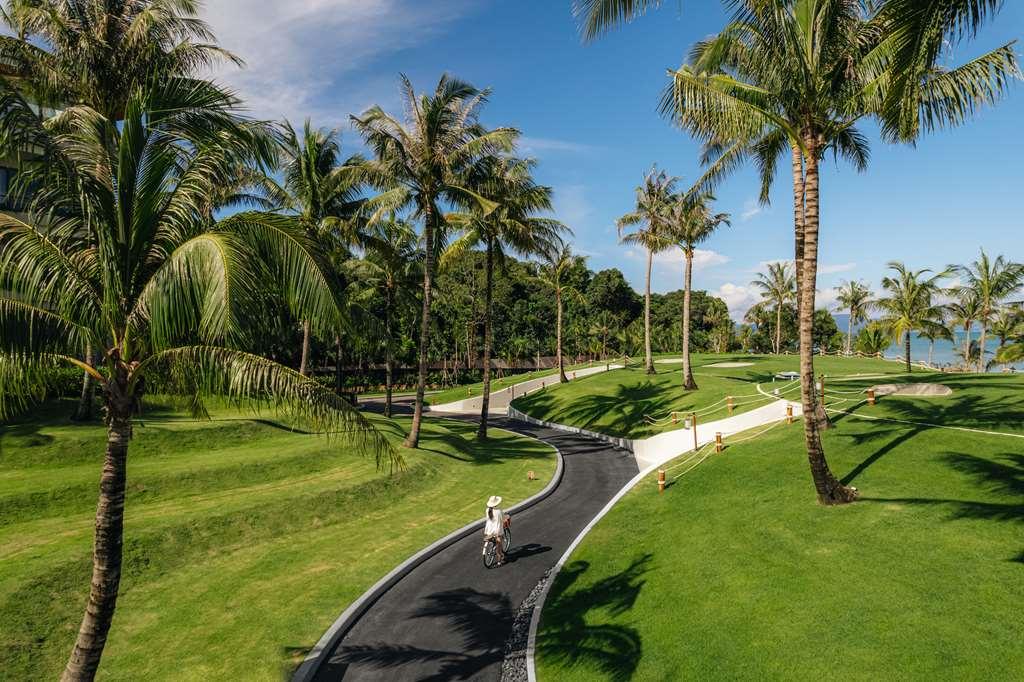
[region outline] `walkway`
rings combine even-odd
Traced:
[[[481,535],[474,533],[424,562],[382,596],[348,631],[317,673],[316,680],[401,680],[498,679],[516,610],[590,520],[638,471],[631,454],[593,439],[495,417],[494,426],[538,438],[558,448],[564,458],[563,482],[549,497],[513,518],[513,541],[508,566],[487,570],[481,562]]]

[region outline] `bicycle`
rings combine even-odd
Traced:
[[[484,542],[483,555],[483,562],[485,567],[489,569],[494,567],[497,563],[497,548],[496,539],[492,537],[487,537]],[[511,545],[511,532],[510,527],[511,521],[511,517],[506,517],[503,526],[503,547],[506,554]]]

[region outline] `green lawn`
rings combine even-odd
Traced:
[[[430,405],[439,405],[481,395],[482,391],[482,381],[471,384],[464,384],[439,391],[426,394],[425,402]],[[491,393],[504,389],[509,386],[545,376],[554,376],[557,372],[557,368],[514,374],[508,374],[500,378],[495,373],[492,377],[491,386]],[[602,362],[595,362],[576,365],[565,365],[566,372],[573,370],[606,364]],[[620,361],[613,358],[606,362],[613,364]]]
[[[728,416],[726,398],[734,396],[734,414],[767,404],[771,400],[756,392],[759,382],[765,390],[772,390],[773,375],[786,371],[799,371],[798,356],[702,355],[693,356],[698,391],[683,391],[680,363],[655,363],[657,374],[648,376],[640,365],[590,376],[517,399],[514,406],[534,417],[589,429],[610,435],[633,438],[645,438],[663,431],[684,427],[681,418],[673,425],[670,415],[673,410],[682,414],[704,410],[699,420],[718,419]],[[902,366],[890,361],[856,358],[823,357],[815,359],[816,371],[835,377],[861,373],[896,374],[903,372]],[[773,387],[783,386],[784,396],[799,400],[799,385],[780,382]],[[752,363],[745,367],[726,368],[709,366],[721,362]],[[643,419],[646,414],[659,422],[652,424]]]
[[[473,440],[474,426],[454,421],[427,420],[419,451],[402,450],[406,468],[394,477],[336,443],[221,410],[213,421],[170,420],[176,415],[158,410],[136,426],[130,457],[126,529],[126,566],[117,613],[100,672],[106,680],[280,680],[350,602],[408,555],[481,514],[486,497],[497,492],[512,504],[542,489],[555,469],[554,451],[547,445],[495,429],[484,447]],[[0,426],[0,670],[4,679],[55,679],[74,639],[88,590],[92,523],[104,438],[102,427],[72,425],[61,417],[71,410],[66,403],[37,413],[36,421]],[[409,424],[374,418],[396,443]],[[533,469],[539,478],[528,482],[526,472]]]
[[[780,427],[710,458],[658,495],[653,476],[629,493],[595,528],[574,553],[554,587],[542,617],[538,659],[541,680],[660,679],[1019,679],[1024,666],[1024,454],[1024,440],[837,414],[836,427],[823,437],[834,472],[861,490],[862,502],[829,509],[816,505],[798,424]],[[914,374],[913,380],[941,381],[955,389],[952,397],[884,398],[874,407],[852,406],[854,414],[1024,434],[1024,377]]]

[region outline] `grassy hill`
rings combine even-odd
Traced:
[[[105,679],[280,680],[350,602],[400,561],[446,533],[481,515],[486,497],[497,492],[513,503],[540,490],[555,469],[554,451],[545,444],[495,429],[485,446],[474,441],[474,426],[454,421],[427,420],[419,451],[402,451],[406,467],[393,475],[335,442],[222,409],[209,421],[192,421],[158,404],[136,425],[129,464],[124,577],[117,612],[101,670]],[[69,424],[69,404],[49,405],[30,419],[0,427],[0,665],[4,679],[53,679],[58,675],[73,642],[88,591],[93,517],[105,435],[102,426]],[[374,418],[397,444],[408,423]],[[527,481],[526,472],[533,469],[539,480]]]

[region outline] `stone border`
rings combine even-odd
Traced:
[[[291,682],[311,682],[331,651],[358,620],[384,593],[424,562],[460,540],[483,528],[483,519],[470,523],[426,547],[397,566],[354,601],[333,623],[310,651],[291,677]],[[507,510],[509,514],[517,513],[535,505],[551,495],[560,483],[564,472],[563,455],[557,446],[526,434],[518,434],[543,442],[555,449],[557,461],[556,470],[551,480],[543,490]]]
[[[509,405],[508,412],[508,417],[514,420],[545,427],[551,429],[585,436],[608,443],[616,447],[626,450],[631,453],[635,453],[634,441],[630,439],[612,436],[576,427],[538,419],[524,413]]]

